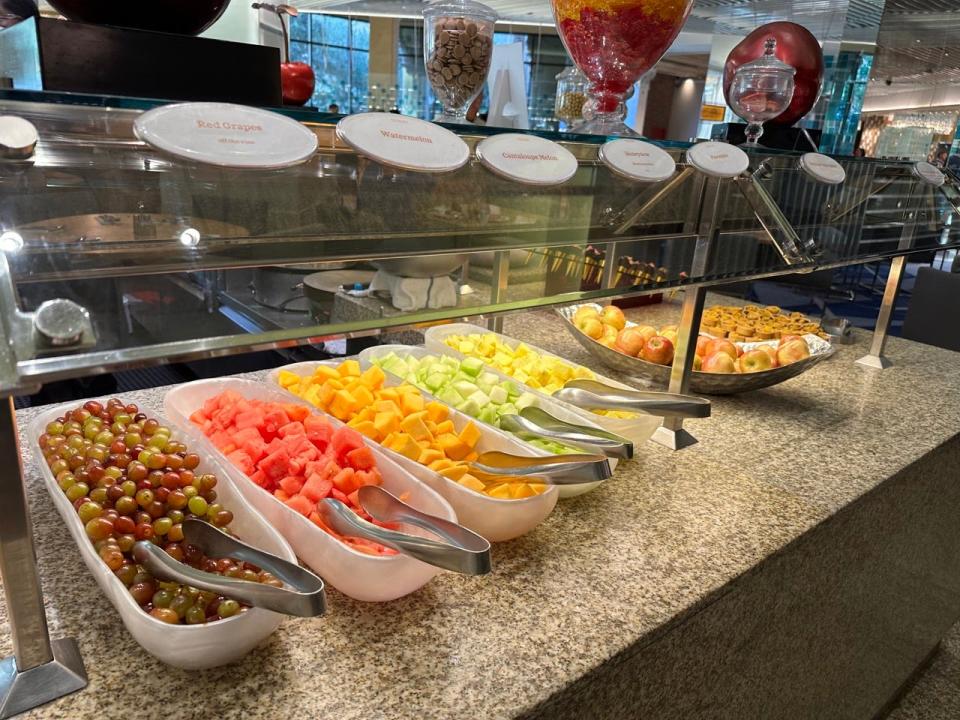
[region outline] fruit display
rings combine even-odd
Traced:
[[[407,382],[429,392],[443,402],[463,413],[495,428],[500,428],[500,417],[507,415],[516,415],[525,407],[538,405],[538,398],[531,393],[522,391],[513,381],[502,381],[495,374],[483,371],[484,364],[482,360],[470,357],[460,360],[447,356],[426,355],[422,357],[409,356],[401,357],[393,351],[383,356],[371,358],[371,362]],[[529,445],[554,454],[574,454],[582,451],[557,442],[541,438],[533,438],[524,440]]]
[[[813,334],[823,339],[829,338],[818,323],[797,312],[783,312],[779,307],[746,305],[741,307],[735,306],[712,306],[703,310],[700,332],[719,338],[726,338],[734,342],[761,342],[780,339],[783,335],[798,335]]]
[[[513,346],[503,341],[494,333],[478,333],[450,335],[443,338],[443,343],[465,356],[479,358],[488,366],[514,379],[530,388],[541,390],[550,396],[564,387],[565,383],[572,379],[596,379],[596,374],[589,369],[537,351],[521,342]],[[615,410],[594,410],[596,414],[607,417],[626,419],[635,418],[637,413]]]
[[[358,499],[359,488],[368,485],[381,485],[382,479],[373,455],[358,432],[350,428],[334,428],[329,421],[312,413],[302,405],[249,400],[234,391],[228,390],[206,400],[191,416],[190,420],[226,458],[254,483],[334,537],[358,552],[373,555],[396,555],[397,551],[364,538],[340,535],[327,525],[318,509],[318,503],[328,497],[341,501],[365,520],[384,527],[396,527],[375,520],[363,509]]]
[[[677,337],[677,325],[665,325],[659,329],[646,325],[627,325],[625,317],[621,309],[611,304],[600,309],[590,304],[578,307],[572,318],[574,325],[586,335],[607,347],[626,355],[662,365],[672,365]]]
[[[810,357],[810,349],[806,340],[802,337],[794,335],[784,335],[778,342],[760,343],[751,343],[747,347],[735,344],[726,338],[713,338],[706,335],[699,335],[693,365],[695,371],[710,373],[750,373],[766,371],[788,365]]]
[[[37,440],[44,459],[59,488],[74,507],[88,538],[102,561],[126,587],[131,596],[143,611],[163,623],[197,625],[228,618],[247,612],[247,607],[234,600],[215,593],[156,579],[133,559],[132,550],[136,541],[149,541],[163,548],[172,558],[198,569],[223,576],[282,587],[282,582],[270,573],[242,560],[208,557],[199,548],[184,542],[182,523],[189,518],[202,519],[227,532],[233,519],[232,512],[217,502],[216,475],[196,472],[201,459],[182,442],[173,438],[171,430],[133,405],[114,398],[105,403],[90,400],[48,423]]]
[[[501,499],[521,499],[543,493],[548,487],[543,483],[503,482],[493,478],[480,479],[469,472],[469,463],[478,457],[477,447],[482,435],[477,425],[469,421],[458,431],[446,405],[426,399],[417,387],[409,384],[386,387],[384,370],[375,365],[362,372],[357,361],[348,359],[338,366],[318,365],[311,374],[303,376],[286,370],[279,371],[277,379],[281,386],[347,424],[349,428],[471,490]]]

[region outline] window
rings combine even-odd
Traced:
[[[571,63],[558,36],[535,33],[518,33],[494,32],[494,44],[520,42],[523,46],[524,64],[530,126],[535,129],[556,129],[554,114],[556,86],[555,76]],[[422,22],[405,21],[400,25],[397,64],[398,96],[398,107],[403,114],[432,119],[440,109],[426,76],[423,58],[423,33]],[[488,99],[484,98],[480,112],[486,112]]]
[[[303,13],[291,19],[290,28],[290,60],[307,63],[313,68],[316,78],[315,91],[308,104],[324,112],[330,103],[338,104],[342,113],[358,112],[366,109],[368,93],[370,21],[338,16],[313,13]]]

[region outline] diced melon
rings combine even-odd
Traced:
[[[467,474],[458,479],[458,483],[468,488],[477,492],[483,492],[485,488],[485,484],[474,476]]]
[[[463,477],[467,472],[468,467],[464,464],[453,464],[448,467],[437,471],[439,474],[452,480],[456,481]]]
[[[437,423],[441,422],[447,419],[449,412],[448,408],[440,402],[432,401],[425,406],[429,419]]]
[[[400,424],[402,430],[417,440],[431,439],[432,436],[424,421],[424,417],[418,413],[413,413],[404,418]]]
[[[346,377],[360,376],[360,363],[356,360],[346,360],[338,366],[337,370],[341,376]]]
[[[451,433],[439,435],[436,439],[437,445],[448,457],[454,460],[460,460],[470,452],[470,447],[457,436]]]
[[[474,448],[482,437],[481,431],[474,422],[469,422],[460,430],[459,437],[470,449]]]
[[[337,369],[328,365],[318,365],[314,370],[313,375],[320,383],[333,379],[339,379],[341,376]]]

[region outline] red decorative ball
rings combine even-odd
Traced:
[[[304,105],[313,94],[315,86],[315,76],[311,66],[301,62],[287,62],[280,65],[282,96],[284,105]]]
[[[729,91],[735,72],[741,66],[764,55],[764,44],[767,38],[774,37],[777,42],[775,56],[796,69],[794,94],[791,103],[783,113],[767,122],[782,125],[791,125],[807,114],[817,102],[821,90],[824,68],[823,54],[817,39],[803,26],[790,22],[773,22],[757,28],[744,38],[729,54],[724,67],[723,86],[724,96],[729,106]]]

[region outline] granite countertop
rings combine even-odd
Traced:
[[[87,689],[30,713],[35,718],[134,717],[153,705],[166,717],[272,718],[293,715],[336,720],[394,718],[508,718],[520,715],[630,646],[648,644],[736,585],[738,577],[953,435],[960,426],[959,354],[892,338],[886,350],[896,365],[882,372],[852,364],[868,348],[869,334],[857,331],[855,344],[840,346],[834,358],[779,386],[743,395],[714,398],[713,417],[687,424],[700,443],[677,453],[650,443],[638,448],[637,459],[618,468],[615,479],[587,495],[561,502],[543,525],[522,538],[493,546],[494,572],[478,579],[443,573],[414,594],[388,604],[361,604],[330,590],[328,615],[315,619],[287,619],[271,638],[239,663],[219,669],[187,672],[166,667],[139,649],[88,574],[26,455],[28,488],[51,634],[77,638],[91,679]],[[506,317],[505,332],[580,362],[595,364],[549,311]],[[679,317],[679,305],[666,304],[629,311],[628,317],[659,323]],[[163,387],[124,396],[156,412],[162,407]],[[0,632],[0,653],[11,652],[9,632]],[[19,412],[23,424],[37,411]]]

